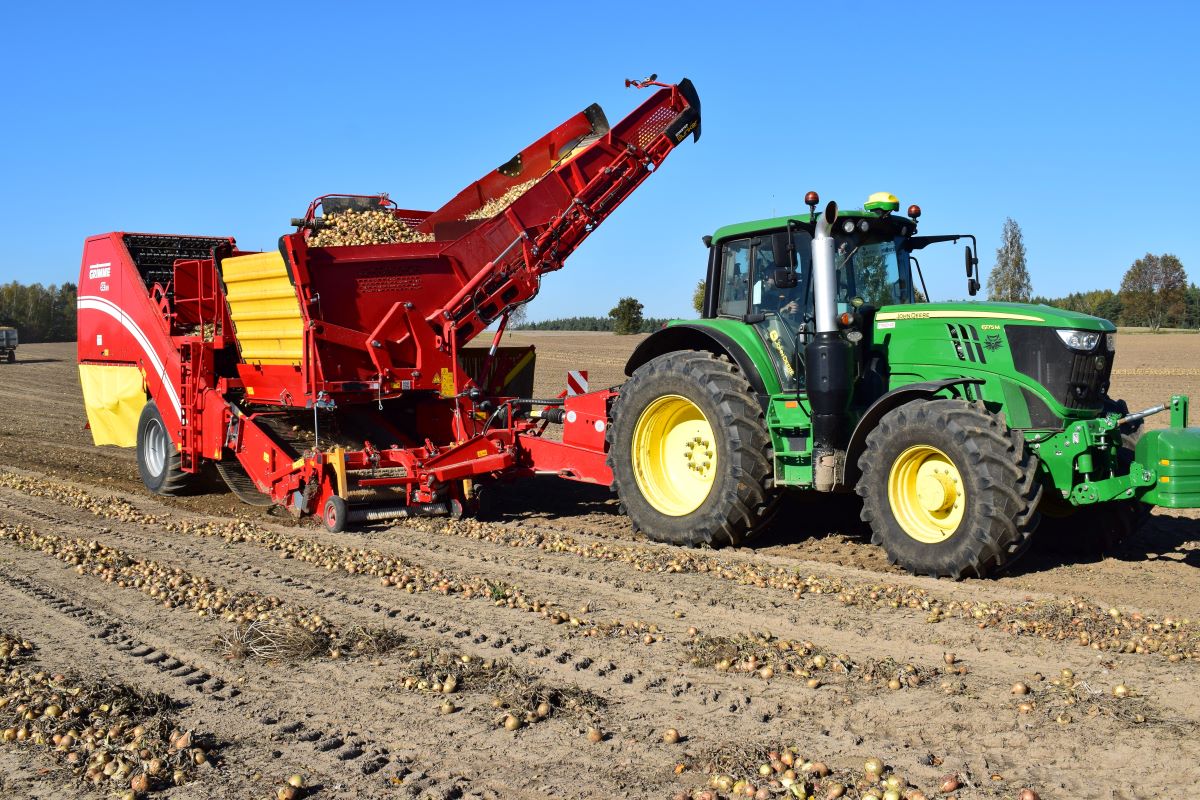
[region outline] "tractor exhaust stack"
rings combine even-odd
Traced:
[[[837,323],[835,245],[832,233],[837,217],[837,203],[830,201],[823,213],[814,218],[812,254],[816,333],[806,346],[807,391],[812,413],[813,455],[812,459],[814,488],[819,491],[833,491],[844,457],[844,432],[853,381],[853,345],[839,334]]]
[[[835,201],[831,201],[822,213],[813,220],[814,228],[812,247],[812,259],[816,329],[818,333],[828,333],[837,331],[835,296],[836,290],[835,245],[832,231],[837,217],[838,208]]]

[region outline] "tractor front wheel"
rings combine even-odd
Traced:
[[[172,439],[154,401],[150,401],[143,407],[137,427],[136,452],[139,475],[148,489],[153,493],[170,496],[182,494],[191,486],[193,476],[183,471],[181,464],[181,456]]]
[[[642,365],[622,387],[613,409],[609,432],[609,464],[614,474],[614,486],[634,526],[655,541],[694,546],[736,544],[759,525],[771,507],[767,486],[771,475],[769,443],[761,409],[747,381],[730,362],[707,352],[681,351],[662,355]]]
[[[981,577],[1003,567],[1024,552],[1039,521],[1037,508],[1042,489],[1037,474],[1037,463],[1020,434],[1011,431],[981,404],[955,400],[935,400],[904,405],[886,414],[868,437],[859,465],[863,472],[856,490],[863,500],[862,519],[872,527],[872,542],[883,545],[891,561],[915,573],[958,579],[970,575]]]

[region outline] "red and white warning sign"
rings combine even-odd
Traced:
[[[567,376],[567,392],[569,396],[573,396],[587,393],[589,389],[588,378],[588,373],[585,369],[581,371],[568,371]]]

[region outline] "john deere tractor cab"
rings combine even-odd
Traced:
[[[1043,515],[1066,518],[1108,547],[1142,521],[1151,506],[1200,507],[1200,429],[1187,429],[1188,399],[1184,395],[1137,414],[1107,395],[1115,348],[1115,327],[1106,320],[1043,306],[987,302],[930,303],[915,253],[927,246],[975,238],[968,234],[918,236],[919,206],[900,216],[898,199],[886,193],[873,194],[861,210],[844,211],[831,202],[819,213],[816,192],[807,193],[808,213],[725,226],[704,240],[710,251],[702,319],[673,322],[644,341],[631,357],[609,429],[609,459],[622,502],[635,525],[653,539],[691,545],[737,543],[758,528],[784,490],[820,493],[855,491],[862,499],[862,516],[893,561],[916,573],[956,577],[985,574],[1008,564],[1025,550]],[[971,245],[965,245],[966,290],[973,296],[979,288],[978,261]],[[1170,409],[1171,427],[1136,436],[1144,416]]]

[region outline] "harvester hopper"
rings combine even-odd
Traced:
[[[86,403],[98,443],[135,444],[169,442],[169,449],[138,459],[148,486],[155,491],[177,491],[207,462],[218,462],[235,491],[260,493],[297,514],[321,512],[330,528],[341,528],[349,520],[471,510],[481,480],[542,472],[607,483],[611,476],[604,462],[603,426],[612,392],[535,402],[532,393],[533,348],[500,348],[499,337],[513,309],[537,295],[542,275],[555,269],[689,135],[699,135],[699,100],[689,80],[676,85],[646,82],[657,90],[629,115],[611,127],[599,105],[586,108],[496,167],[434,212],[401,209],[386,195],[325,195],[314,200],[273,252],[243,252],[232,237],[189,237],[112,233],[87,240],[81,275],[79,356]],[[370,214],[405,233],[401,241],[325,242],[331,219]],[[565,426],[561,442],[544,438],[548,418],[581,422]],[[498,322],[490,348],[468,348],[469,343]],[[571,404],[571,413],[536,415],[537,407],[561,410]]]

